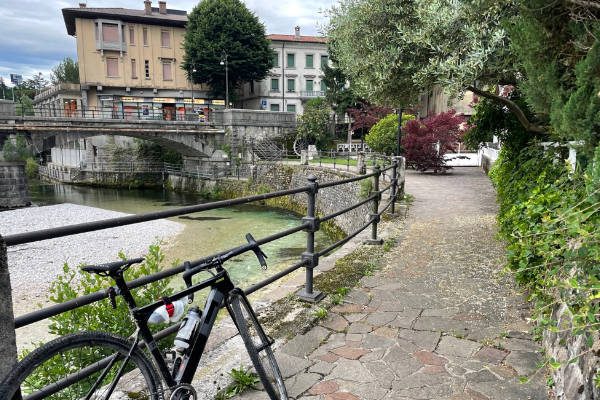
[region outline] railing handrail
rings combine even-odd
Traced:
[[[249,287],[246,292],[251,293],[304,266],[307,270],[307,287],[310,272],[310,289],[308,295],[312,294],[312,270],[315,266],[310,264],[318,261],[318,257],[328,253],[347,242],[369,226],[373,226],[372,240],[378,241],[376,229],[381,214],[394,204],[397,195],[398,179],[392,179],[390,185],[379,191],[379,178],[384,172],[391,170],[395,173],[399,165],[397,160],[389,166],[382,168],[375,166],[372,173],[346,179],[318,184],[315,177],[310,176],[308,185],[295,188],[233,199],[180,207],[173,209],[115,218],[29,232],[0,237],[8,247],[28,243],[82,233],[198,212],[259,201],[302,193],[309,195],[308,217],[303,218],[300,225],[257,240],[259,245],[271,242],[301,231],[306,231],[309,236],[313,235],[313,247],[311,251],[315,257],[303,259],[285,270]],[[375,189],[369,197],[351,206],[320,218],[316,216],[314,206],[316,202],[317,188],[324,189],[370,178],[374,178]],[[374,208],[367,223],[337,242],[319,252],[314,251],[314,234],[319,228],[319,224],[373,201]],[[14,321],[16,329],[85,305],[107,298],[107,290],[102,290],[17,317]],[[128,287],[135,288],[181,273],[186,269],[183,264],[176,267],[163,270],[157,273],[139,278],[128,283]],[[198,265],[217,256],[233,251],[242,252],[244,245],[214,254],[191,262],[192,266]],[[385,208],[379,212],[379,201],[383,193],[391,189],[390,200]]]

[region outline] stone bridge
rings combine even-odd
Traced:
[[[43,148],[43,140],[60,135],[62,142],[100,135],[133,137],[156,142],[163,146],[177,151],[187,157],[208,157],[224,143],[225,129],[222,127],[217,127],[213,124],[194,121],[133,120],[95,118],[97,119],[35,116],[0,116],[0,135],[21,133],[31,138],[34,143],[38,144],[38,148]]]

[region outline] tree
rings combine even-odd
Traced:
[[[316,98],[308,101],[305,106],[303,114],[298,119],[297,137],[311,144],[315,144],[320,149],[325,148],[331,140],[331,136],[329,132],[329,126],[331,110],[323,98]]]
[[[349,115],[353,120],[351,128],[355,133],[358,132],[361,138],[380,120],[387,115],[393,112],[391,108],[373,105],[365,101],[361,101],[354,107],[349,108],[347,111]]]
[[[419,171],[433,170],[434,172],[443,171],[449,168],[445,163],[444,155],[449,151],[454,151],[456,145],[460,140],[464,132],[461,126],[465,123],[465,118],[455,114],[454,109],[419,121],[415,120],[408,121],[405,128],[406,134],[402,139],[402,144],[405,150],[405,154],[407,163],[413,166]]]
[[[510,39],[503,25],[518,13],[518,0],[508,0],[500,2],[493,0],[341,0],[340,5],[330,9],[330,20],[327,33],[340,66],[354,84],[356,93],[376,103],[405,108],[416,103],[420,94],[429,91],[436,85],[442,85],[451,95],[467,90],[501,103],[512,111],[528,132],[537,133],[547,132],[547,128],[529,120],[521,108],[509,99],[497,95],[493,89],[499,84],[516,84],[519,73],[514,55],[510,50]],[[493,91],[482,90],[486,83]]]
[[[325,93],[325,99],[335,113],[342,116],[346,113],[348,109],[355,106],[359,99],[354,93],[348,79],[341,69],[337,65],[335,59],[332,55],[330,59],[333,65],[332,66],[324,65],[322,67],[324,74],[322,80],[325,84],[327,89]]]
[[[369,148],[376,152],[389,155],[395,154],[397,149],[398,122],[398,118],[397,114],[390,114],[377,122],[369,131],[365,138],[366,143],[368,144]],[[408,114],[402,114],[402,126],[404,127],[408,121],[415,119],[414,115]]]
[[[227,57],[228,69],[229,93],[234,94],[233,88],[237,88],[243,83],[266,78],[268,72],[273,65],[274,53],[266,39],[264,26],[254,14],[250,12],[240,0],[202,0],[192,11],[188,18],[184,42],[185,57],[181,66],[195,83],[207,83],[211,88],[214,95],[224,97],[225,91],[225,66],[220,64]]]
[[[25,161],[29,157],[31,157],[31,152],[28,147],[26,139],[23,135],[19,134],[13,139],[9,137],[4,143],[2,150],[4,160],[9,161]]]
[[[62,83],[79,83],[79,72],[78,63],[71,58],[70,57],[66,57],[56,66],[52,69],[51,80],[52,84],[56,85]]]

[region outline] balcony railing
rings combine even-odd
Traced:
[[[310,98],[323,97],[325,96],[325,92],[323,91],[301,91],[300,94],[301,97]]]

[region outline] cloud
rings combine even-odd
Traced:
[[[77,7],[79,2],[85,2],[86,0],[1,0],[0,15],[0,35],[3,39],[0,43],[0,75],[7,82],[10,73],[22,74],[25,79],[41,71],[48,79],[52,67],[66,57],[76,58],[76,40],[67,34],[61,10],[68,7]],[[265,25],[267,33],[275,33],[292,34],[296,25],[300,26],[303,35],[318,35],[320,26],[325,22],[323,11],[331,7],[336,0],[244,0],[248,8],[255,13]],[[87,0],[88,7],[117,7],[143,9],[143,0]],[[199,2],[187,0],[167,0],[168,7],[190,11]],[[156,6],[158,0],[154,0],[152,5]]]

